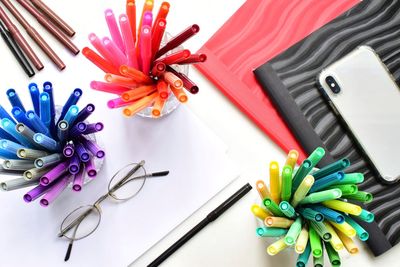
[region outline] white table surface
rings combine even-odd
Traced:
[[[200,86],[200,94],[190,98],[188,105],[215,133],[223,139],[230,148],[230,154],[232,158],[242,170],[242,176],[230,185],[155,246],[131,265],[133,266],[145,266],[166,249],[171,244],[229,196],[248,181],[252,184],[259,179],[266,179],[268,171],[267,166],[271,160],[284,161],[285,155],[278,147],[196,70],[191,67],[190,76]],[[258,200],[257,192],[253,190],[216,221],[208,226],[165,262],[162,266],[231,266],[295,266],[294,251],[288,251],[271,258],[265,251],[271,240],[256,237],[255,230],[257,224],[250,211],[250,206]],[[11,87],[25,88],[28,83],[32,81],[39,83],[50,79],[55,85],[57,94],[67,97],[71,89],[78,87],[87,88],[90,80],[95,79],[101,80],[103,75],[80,55],[75,58],[62,48],[53,38],[49,37],[49,42],[64,60],[68,67],[60,74],[42,53],[38,53],[47,67],[30,81],[16,64],[3,42],[0,42],[0,49],[2,57],[0,64],[1,81],[0,86],[2,103],[4,102],[5,90]],[[241,6],[244,0],[217,1],[213,0],[176,0],[171,2],[171,8],[167,26],[168,33],[175,34],[193,23],[199,24],[202,30],[184,46],[194,52]],[[106,34],[106,26],[102,12],[109,7],[113,9],[117,15],[124,11],[124,0],[112,1],[108,0],[62,1],[54,1],[46,0],[46,2],[77,30],[77,34],[73,41],[81,48],[89,43],[86,36],[93,31],[101,36]],[[343,266],[361,266],[365,267],[381,265],[400,266],[396,261],[396,257],[400,251],[399,245],[382,256],[375,259],[362,243],[362,249],[360,254],[352,257],[343,252]],[[104,105],[109,96],[86,90],[84,98],[89,99],[96,98],[98,104]],[[48,37],[47,33],[38,26],[39,32]],[[36,22],[26,15],[29,21],[36,26]],[[143,1],[137,0],[139,9]],[[76,4],[79,8],[73,8],[71,4]],[[157,8],[161,1],[156,1]]]

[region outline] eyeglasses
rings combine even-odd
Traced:
[[[169,174],[169,171],[155,172],[156,173],[147,174],[144,167],[145,161],[141,161],[140,163],[133,163],[127,165],[114,174],[108,185],[108,192],[99,198],[94,204],[90,205],[82,206],[69,213],[61,223],[59,237],[65,237],[70,241],[64,261],[69,261],[73,243],[90,235],[98,228],[101,220],[101,212],[100,203],[107,199],[109,197],[117,201],[125,201],[131,199],[137,195],[143,188],[147,178],[165,176]]]

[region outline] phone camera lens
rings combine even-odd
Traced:
[[[333,93],[338,94],[340,91],[341,90],[339,85],[336,81],[332,76],[327,76],[325,80],[327,84],[332,91]]]

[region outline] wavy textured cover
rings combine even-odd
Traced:
[[[301,152],[300,158],[304,160],[305,154],[269,100],[264,94],[254,77],[252,70],[261,64],[288,48],[359,2],[358,0],[248,0],[216,33],[199,51],[208,55],[207,62],[195,66],[219,88],[226,96],[246,114],[275,142],[286,151],[296,148]]]
[[[345,157],[349,158],[352,163],[351,170],[364,173],[366,180],[361,186],[362,190],[370,191],[376,198],[366,207],[376,215],[376,226],[385,235],[386,241],[371,238],[370,247],[377,256],[399,242],[400,238],[400,185],[387,185],[380,183],[346,131],[341,125],[319,92],[316,77],[321,70],[362,44],[366,44],[374,48],[399,83],[400,77],[400,1],[396,0],[377,1],[373,0],[364,0],[364,1],[302,41],[284,52],[255,71],[257,77],[267,93],[271,95],[280,109],[287,109],[292,100],[298,105],[292,111],[297,111],[307,119],[307,123],[301,126],[298,138],[302,144],[322,142],[335,160]],[[305,128],[313,129],[317,135],[318,140],[310,140],[310,136],[302,135]],[[292,118],[286,117],[287,122],[295,128],[296,122]],[[304,145],[306,152],[312,151],[313,147]],[[379,233],[375,232],[377,239],[379,239]]]

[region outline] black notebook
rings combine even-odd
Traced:
[[[366,204],[366,208],[375,214],[375,222],[371,224],[361,224],[370,234],[370,238],[367,242],[372,252],[376,255],[382,254],[400,241],[400,184],[387,185],[380,182],[348,133],[320,94],[316,78],[322,69],[331,64],[361,45],[371,46],[379,55],[399,84],[400,78],[400,0],[364,0],[359,4],[279,55],[261,66],[254,71],[257,78],[266,93],[274,103],[279,112],[303,147],[306,153],[310,153],[318,146],[324,147],[329,152],[322,165],[327,164],[344,157],[348,158],[352,164],[347,171],[352,172],[362,172],[365,176],[365,181],[360,186],[360,190],[372,192],[374,199],[371,203]]]

